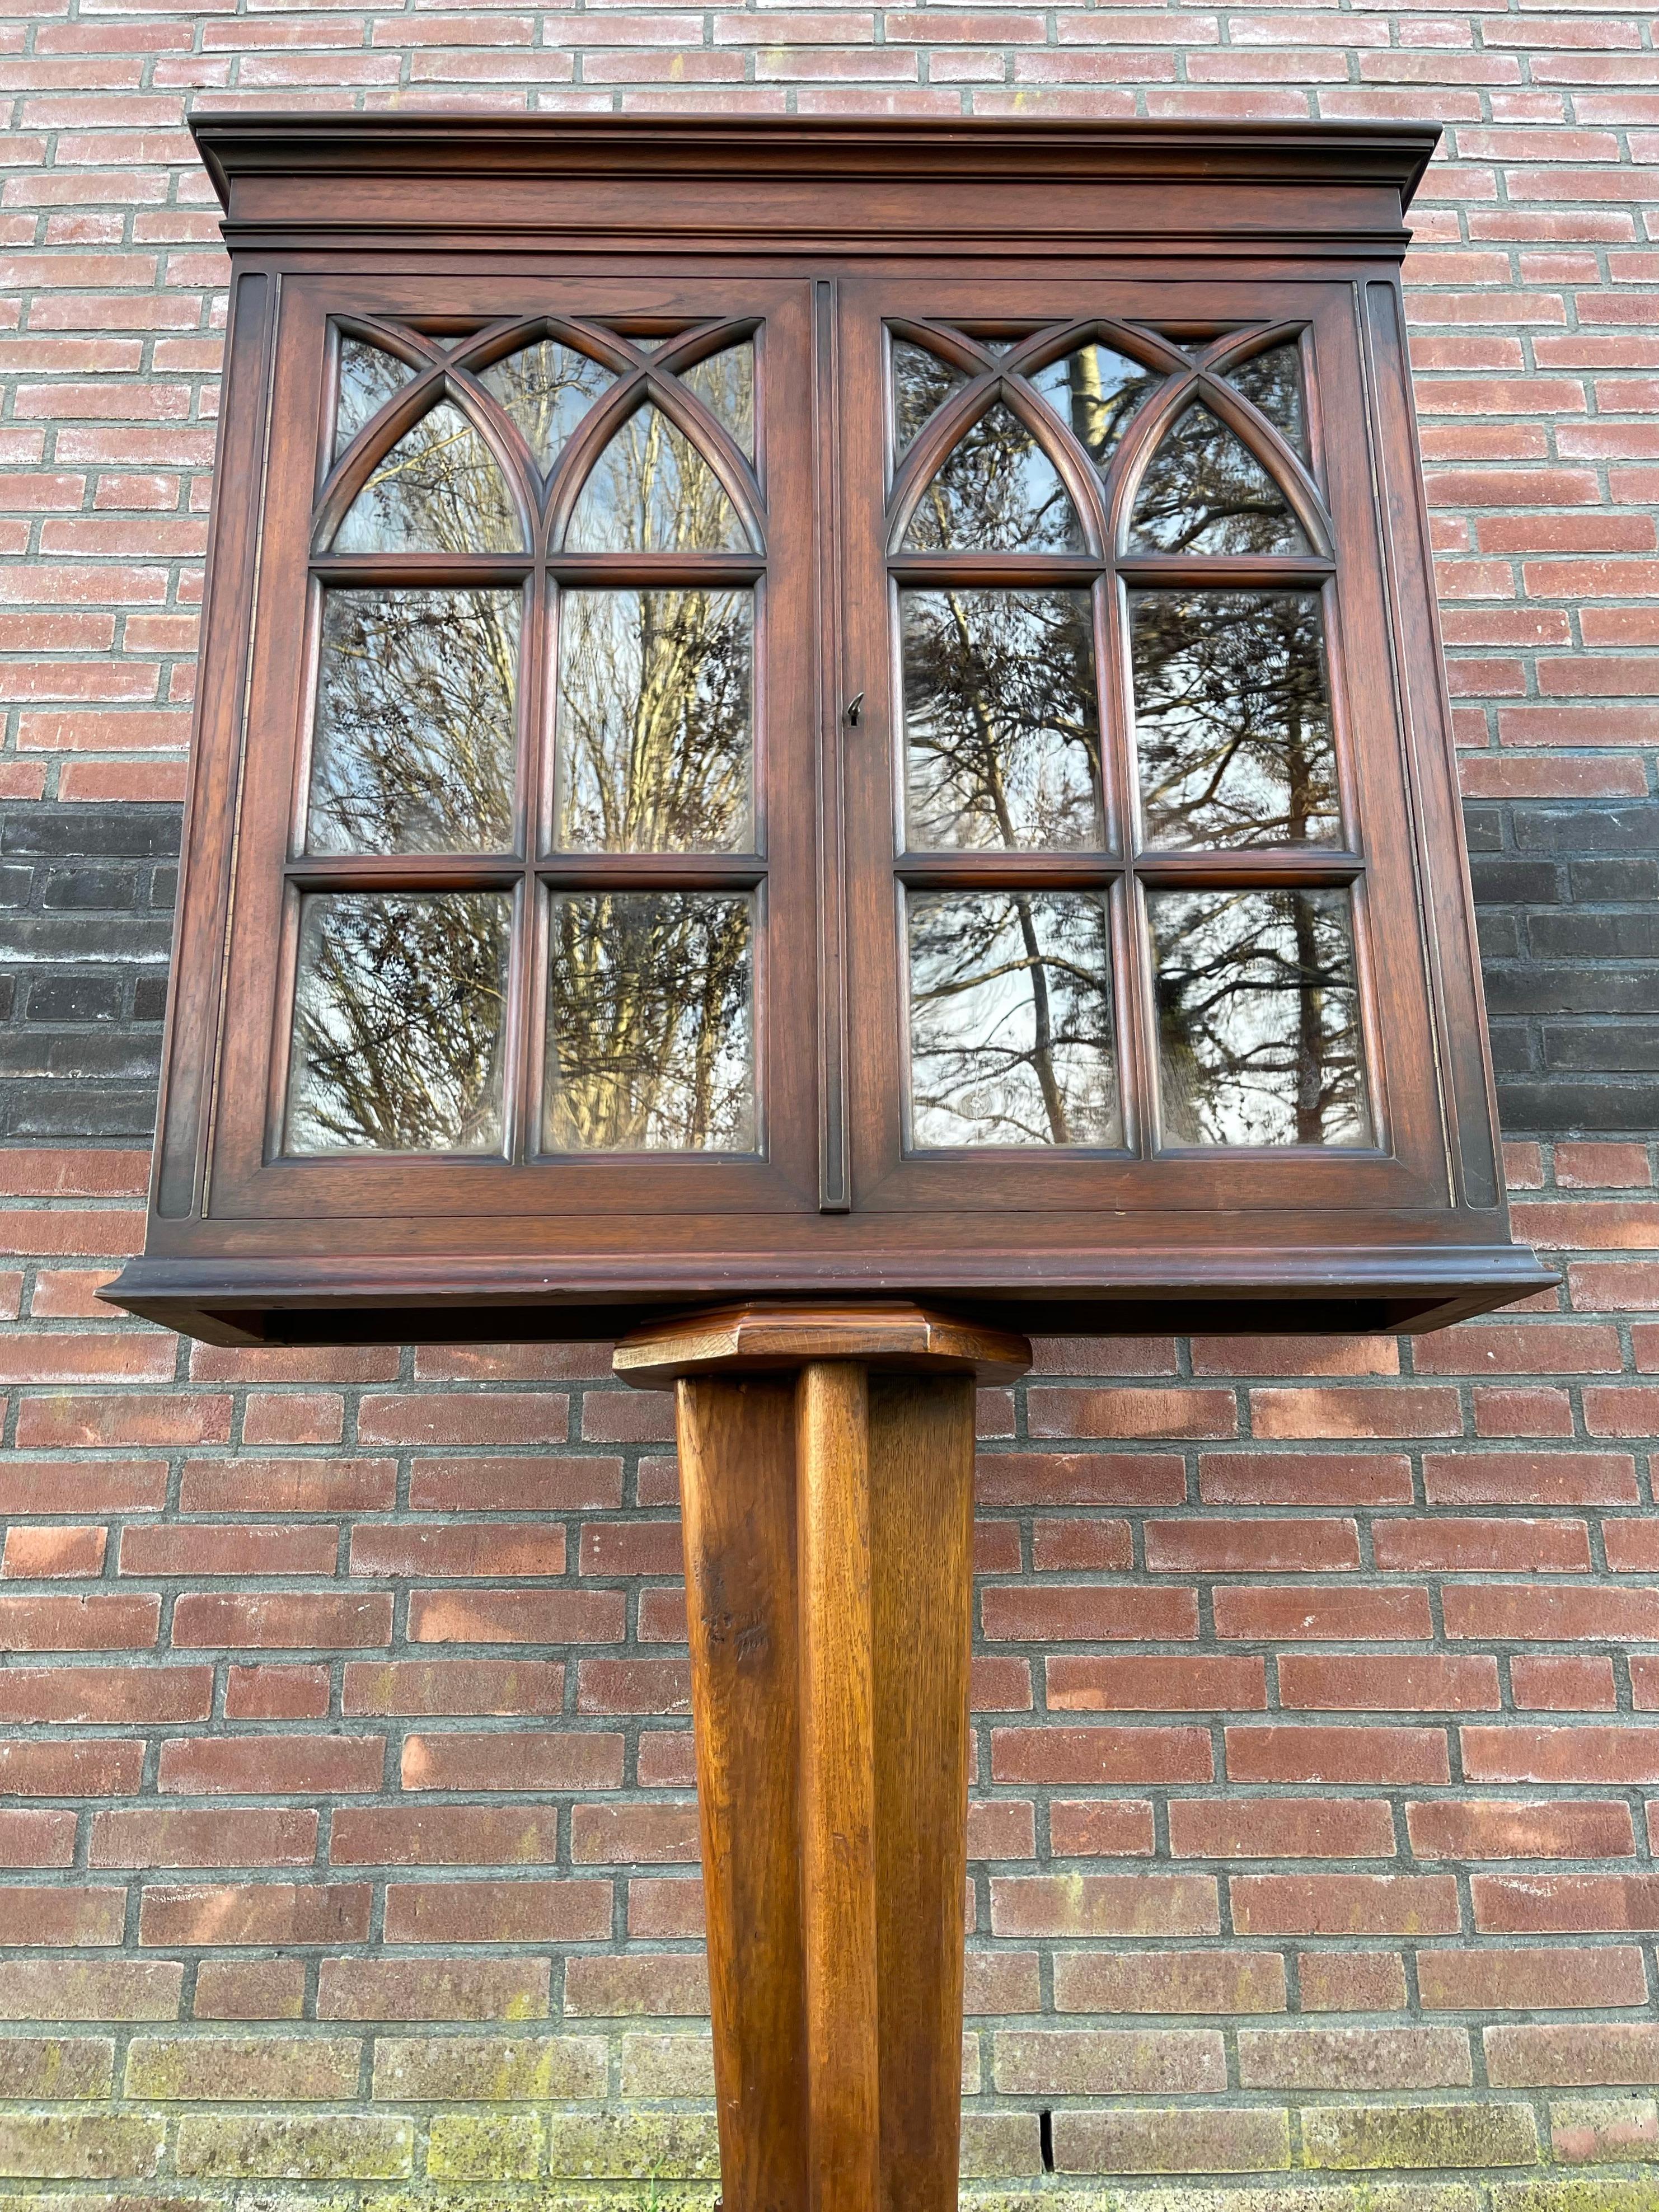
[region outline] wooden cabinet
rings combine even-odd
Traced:
[[[1425,1327],[1528,1294],[1550,1278],[1508,1238],[1397,286],[1404,206],[1433,143],[1418,129],[418,118],[217,118],[197,133],[225,204],[235,271],[205,655],[156,1172],[146,1248],[109,1293],[128,1309],[222,1342],[592,1334],[735,1297],[910,1297],[1035,1329]]]

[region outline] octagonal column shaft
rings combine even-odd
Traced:
[[[895,1305],[844,1309],[754,1308],[639,1331],[617,1349],[617,1371],[646,1387],[676,1387],[723,2197],[726,2212],[956,2212],[959,2135],[975,1382],[1018,1374],[1030,1359],[1024,1340]]]

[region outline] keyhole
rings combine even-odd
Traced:
[[[844,712],[844,720],[849,728],[859,728],[861,720],[864,695],[861,690],[848,704]]]

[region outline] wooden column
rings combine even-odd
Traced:
[[[640,1387],[676,1389],[723,2200],[726,2212],[956,2212],[958,2174],[975,1382],[1012,1380],[1030,1364],[1025,1340],[897,1303],[844,1307],[752,1307],[664,1322],[634,1333],[617,1350],[617,1372]]]

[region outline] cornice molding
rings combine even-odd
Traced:
[[[228,209],[233,184],[244,178],[434,179],[759,179],[818,181],[1044,182],[1369,185],[1396,188],[1404,214],[1441,135],[1435,126],[1354,124],[1115,122],[1097,125],[1071,120],[755,118],[504,116],[239,112],[195,115],[189,126],[222,203]]]

